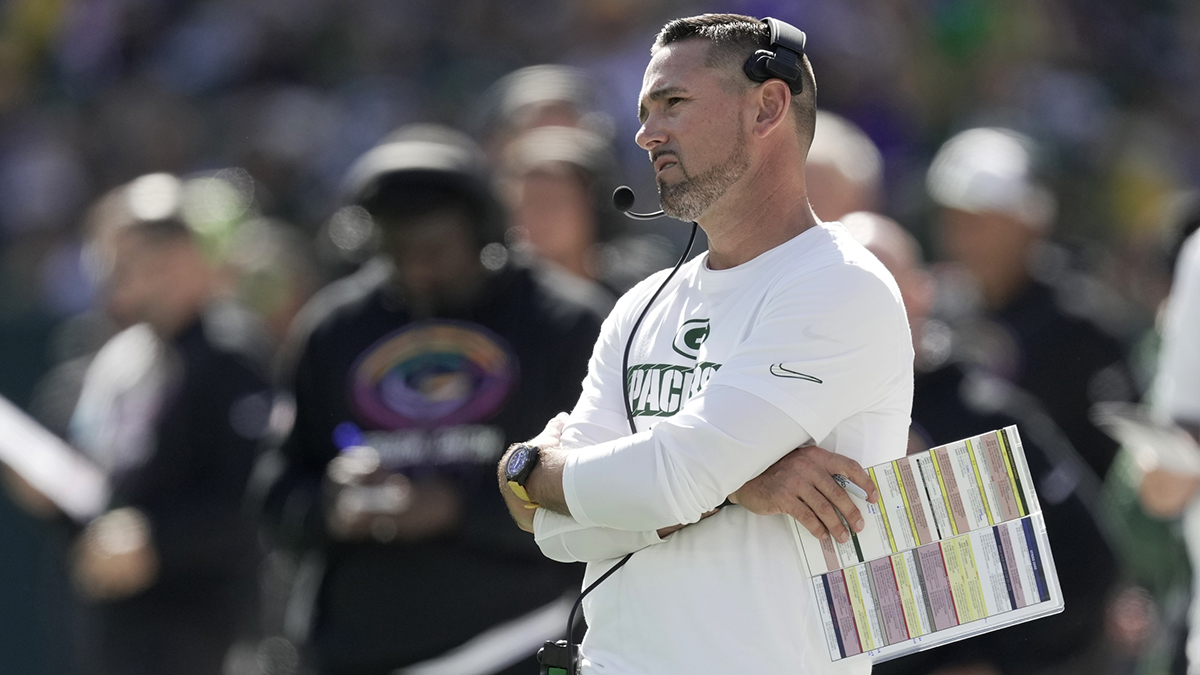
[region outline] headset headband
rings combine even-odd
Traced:
[[[768,26],[770,33],[770,44],[768,49],[760,49],[750,56],[744,66],[745,73],[752,81],[763,82],[774,77],[786,81],[794,96],[802,91],[802,57],[806,43],[806,33],[785,22],[769,17],[762,20]]]

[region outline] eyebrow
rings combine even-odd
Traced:
[[[638,120],[644,122],[648,114],[645,103],[647,101],[653,102],[686,91],[683,87],[677,86],[668,86],[653,91],[643,97],[639,103]]]

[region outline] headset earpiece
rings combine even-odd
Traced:
[[[757,50],[744,64],[744,72],[752,81],[763,82],[773,77],[786,81],[794,96],[803,90],[802,73],[803,65],[802,58],[806,42],[806,34],[788,23],[769,17],[762,20],[770,28],[770,48]]]

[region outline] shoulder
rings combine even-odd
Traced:
[[[162,343],[147,324],[136,324],[117,333],[102,345],[89,365],[85,375],[85,383],[100,382],[119,384],[136,382],[147,371],[152,368],[162,349]]]
[[[381,291],[390,277],[391,272],[388,264],[379,258],[364,264],[362,268],[350,275],[327,285],[315,294],[298,315],[294,324],[295,330],[303,334],[312,332],[323,326],[352,318],[361,311],[374,295]]]
[[[903,310],[901,297],[894,278],[878,259],[857,241],[838,223],[825,223],[809,230],[784,245],[793,248],[777,267],[779,272],[771,285],[776,292],[803,293],[827,304],[870,301],[869,307],[890,306]]]
[[[188,378],[202,381],[223,380],[236,374],[235,379],[266,385],[272,353],[271,343],[258,317],[233,301],[219,301],[209,306],[200,317],[197,325],[172,343],[188,369]]]
[[[584,320],[594,321],[597,325],[611,310],[614,304],[614,296],[598,284],[549,267],[539,266],[516,266],[506,272],[515,276],[520,284],[528,286],[535,295],[541,309],[553,317],[565,319],[569,321]]]
[[[206,342],[214,353],[242,359],[260,368],[265,368],[270,361],[272,352],[270,340],[260,318],[241,305],[231,301],[221,301],[210,306],[201,317],[201,324]]]
[[[383,260],[372,260],[354,273],[326,286],[315,294],[298,314],[294,321],[281,351],[280,362],[286,367],[291,365],[308,347],[314,336],[327,334],[360,317],[390,278],[390,269]]]

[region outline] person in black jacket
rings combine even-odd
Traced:
[[[1056,200],[1042,179],[1040,151],[1031,138],[1004,128],[972,128],[958,134],[942,145],[926,176],[929,194],[938,207],[936,234],[943,255],[966,274],[951,285],[957,290],[955,327],[972,358],[989,371],[1036,396],[1099,480],[1103,480],[1116,453],[1117,444],[1091,423],[1087,413],[1095,402],[1132,400],[1138,394],[1126,360],[1127,348],[1120,336],[1119,304],[1098,280],[1072,269],[1070,254],[1047,241],[1056,217]]]
[[[380,227],[383,254],[356,273],[322,291],[302,313],[286,361],[288,392],[277,406],[295,420],[259,468],[255,491],[278,543],[302,552],[305,560],[293,603],[308,620],[292,626],[316,669],[331,674],[410,672],[474,675],[536,672],[533,654],[543,641],[561,635],[581,571],[546,560],[528,537],[511,526],[504,503],[494,488],[493,466],[508,444],[537,434],[545,420],[576,402],[603,311],[586,303],[595,293],[567,295],[579,282],[566,283],[508,262],[499,207],[492,194],[482,154],[467,138],[442,127],[422,126],[403,129],[363,157],[349,173],[349,193]]]
[[[1098,506],[1100,485],[1090,467],[1034,396],[991,374],[956,359],[942,343],[947,336],[945,324],[929,317],[933,298],[932,278],[923,269],[917,241],[893,221],[875,213],[855,212],[841,218],[847,229],[893,273],[905,302],[917,352],[909,454],[1016,424],[1046,521],[1047,532],[1056,560],[1068,562],[1057,567],[1065,603],[1064,612],[875,666],[877,675],[913,675],[936,672],[940,675],[1011,675],[1031,673],[1087,673],[1100,667],[1113,653],[1106,644],[1106,609],[1117,589],[1119,571]]]
[[[86,601],[83,672],[104,674],[219,674],[232,643],[248,631],[255,616],[257,545],[252,522],[243,513],[245,487],[271,409],[265,362],[267,344],[249,314],[224,300],[219,243],[184,220],[178,208],[184,185],[172,175],[156,174],[141,178],[109,195],[107,211],[92,234],[96,259],[103,269],[106,309],[115,322],[128,327],[105,344],[89,366],[70,425],[71,441],[106,471],[113,491],[109,510],[91,522],[77,538],[72,574]]]

